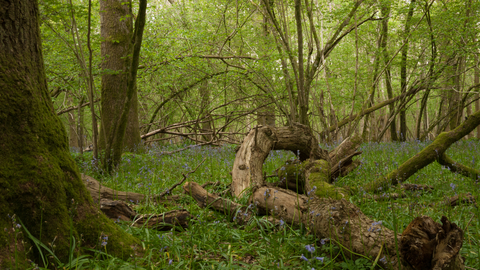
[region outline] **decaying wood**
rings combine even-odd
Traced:
[[[476,201],[474,197],[473,197],[471,193],[464,193],[462,194],[457,194],[454,196],[445,200],[445,204],[449,206],[454,207],[461,205],[463,205],[472,204],[476,206]]]
[[[147,197],[146,195],[140,193],[119,191],[103,186],[95,179],[87,175],[83,174],[81,176],[83,182],[90,193],[92,198],[95,203],[97,203],[103,199],[108,199],[113,201],[118,200],[137,204],[146,201]],[[159,204],[163,204],[167,205],[173,203],[180,198],[178,195],[170,196],[160,196],[153,195],[151,198],[153,202]]]
[[[110,218],[114,220],[129,221],[134,221],[130,226],[141,227],[145,227],[157,230],[169,230],[176,226],[187,228],[189,220],[195,218],[186,210],[175,210],[159,214],[152,215],[148,214],[144,215],[140,215],[130,208],[130,207],[126,202],[117,200],[101,199],[100,206],[101,211]]]
[[[129,221],[134,220],[134,219],[137,215],[137,214],[127,203],[123,201],[106,199],[101,199],[100,202],[100,208],[103,213],[108,217],[115,220]]]
[[[455,223],[451,223],[444,215],[441,219],[442,225],[438,224],[434,220],[427,216],[422,216],[414,219],[407,227],[402,234],[401,241],[401,255],[404,263],[416,270],[427,269],[465,269],[459,252],[463,242],[463,232]]]
[[[253,211],[253,206],[249,207],[246,207],[242,205],[221,197],[215,194],[210,193],[197,183],[193,182],[186,182],[183,187],[184,191],[191,196],[196,200],[200,207],[205,208],[211,208],[222,213],[227,216],[230,221],[234,221],[239,224],[246,224],[255,214]]]
[[[347,138],[339,145],[333,150],[329,152],[330,163],[332,164],[336,164],[343,159],[352,154],[355,153],[363,141],[362,142],[362,138],[358,135],[356,134],[352,136]]]
[[[284,127],[258,126],[250,131],[246,136],[242,144],[237,152],[232,171],[232,184],[231,191],[234,196],[239,197],[248,188],[257,188],[263,185],[264,179],[262,171],[263,162],[267,157],[271,150],[290,150],[297,154],[300,160],[305,160],[309,158],[318,159],[328,159],[328,153],[324,150],[320,148],[318,142],[313,135],[308,127],[294,122],[291,127]]]
[[[114,220],[133,221],[132,226],[140,227],[145,226],[148,228],[159,230],[168,230],[176,226],[180,226],[184,228],[188,227],[188,220],[195,218],[186,210],[175,210],[160,214],[150,215],[140,215],[133,210],[126,202],[133,203],[145,202],[146,196],[138,193],[117,191],[100,185],[100,183],[92,177],[82,174],[82,180],[89,191],[95,203],[99,203],[101,211],[110,218]],[[157,203],[167,202],[169,198],[171,200],[178,199],[178,196],[171,196],[163,200],[158,199]]]
[[[281,223],[298,225],[303,223],[306,228],[310,228],[319,239],[329,238],[347,248],[344,252],[350,256],[349,252],[366,255],[374,259],[382,249],[382,256],[386,256],[386,261],[397,270],[398,265],[395,250],[395,238],[392,231],[382,226],[381,222],[376,222],[365,215],[354,205],[346,200],[320,199],[313,197],[309,198],[305,195],[301,195],[289,190],[261,187],[252,194],[252,203],[260,213],[267,214],[275,220],[281,220]],[[196,183],[188,182],[183,187],[197,202],[202,207],[210,207],[226,214],[232,221],[235,216],[235,221],[245,225],[255,213],[248,208],[210,193]]]
[[[194,219],[194,218],[187,210],[182,209],[178,210],[174,210],[160,214],[151,215],[151,214],[144,215],[140,215],[132,224],[132,226],[139,227],[146,227],[152,229],[163,231],[168,230],[176,226],[179,226],[183,228],[187,228],[188,226],[189,220]]]
[[[361,162],[357,160],[353,160],[353,156],[354,157],[361,154],[363,152],[354,152],[345,157],[338,162],[337,163],[333,163],[331,164],[336,164],[330,168],[330,177],[332,181],[338,178],[338,177],[342,177],[346,175],[358,167],[361,163]]]
[[[81,177],[83,182],[90,193],[92,197],[94,202],[97,203],[102,199],[117,200],[137,203],[145,201],[145,196],[146,195],[132,192],[127,192],[119,191],[103,186],[96,180],[88,175],[82,174]]]
[[[303,142],[308,141],[309,134],[301,126],[293,125],[287,128],[281,129],[269,127],[258,127],[251,131],[245,138],[237,153],[232,172],[232,194],[238,197],[247,192],[251,202],[255,204],[259,213],[264,213],[292,224],[303,224],[312,231],[319,239],[328,238],[337,243],[347,255],[361,254],[373,258],[385,258],[377,262],[385,269],[399,269],[400,265],[397,244],[401,237],[363,214],[360,209],[348,201],[348,192],[344,192],[329,184],[331,171],[331,167],[328,160],[333,158],[339,162],[347,156],[353,156],[356,151],[345,154],[336,154],[320,159],[313,157],[308,160],[308,152],[304,150],[303,162],[291,165],[303,167],[305,176],[295,175],[295,180],[298,184],[298,179],[303,178],[305,195],[299,194],[293,191],[265,185],[262,169],[263,163],[269,152],[274,149],[285,149],[292,150],[292,146],[287,143],[301,136]],[[213,197],[198,185],[194,188],[192,183],[188,183],[189,192],[199,203],[218,204],[224,207],[231,205],[224,199]],[[447,256],[430,260],[432,265],[445,265]],[[433,250],[438,250],[444,253],[440,246],[442,242],[433,243],[429,242]],[[279,137],[291,139],[283,141],[283,148],[279,148]],[[442,136],[442,142],[450,139],[449,134]],[[452,230],[453,235],[458,235],[456,230]],[[403,247],[409,249],[408,242]],[[416,269],[424,269],[416,265]],[[463,239],[457,238],[461,243]],[[337,153],[341,152],[339,147]]]

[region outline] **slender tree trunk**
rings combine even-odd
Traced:
[[[476,64],[474,72],[474,81],[475,85],[478,85],[480,82],[480,70],[478,67],[478,55],[476,55]],[[478,94],[475,95],[477,99],[475,102],[475,109],[476,111],[480,111],[480,94],[476,93]],[[480,139],[480,124],[476,129],[476,138]]]
[[[69,124],[69,147],[76,150],[79,148],[78,143],[78,139],[76,127],[76,123],[75,118],[73,113],[68,113],[67,116]]]
[[[384,64],[386,65],[385,70],[385,82],[387,91],[388,99],[393,98],[393,90],[391,82],[391,73],[389,63],[389,56],[387,47],[388,35],[388,20],[390,13],[390,3],[387,3],[382,6],[381,12],[381,16],[386,18],[382,20],[382,36],[381,49],[383,54]],[[390,133],[392,141],[398,141],[397,132],[396,122],[394,117],[390,126]],[[389,106],[389,110],[391,115],[394,113],[395,109],[393,102]],[[406,91],[402,91],[403,94]]]
[[[401,89],[402,93],[405,93],[407,88],[407,69],[408,47],[408,36],[410,32],[410,23],[413,16],[414,8],[416,4],[416,0],[411,0],[409,10],[405,23],[404,35],[405,37],[405,45],[402,49],[401,54]],[[406,140],[407,132],[406,111],[406,107],[400,110],[400,138],[401,142]]]
[[[84,139],[83,118],[83,110],[81,104],[83,104],[84,98],[84,96],[82,96],[79,103],[78,110],[78,117],[77,126],[78,142],[79,150],[80,154],[83,154],[84,144],[85,140]]]
[[[45,244],[55,243],[55,255],[63,262],[67,261],[73,237],[78,241],[82,240],[82,246],[97,249],[101,247],[99,237],[108,236],[108,253],[127,259],[133,252],[132,247],[140,243],[130,235],[121,230],[94,206],[89,193],[81,181],[80,175],[68,149],[68,140],[64,126],[55,113],[47,88],[38,20],[39,13],[38,2],[33,0],[2,1],[0,11],[0,51],[9,53],[0,53],[0,116],[0,188],[3,192],[0,201],[0,269],[26,269],[30,264],[24,256],[41,264],[36,251],[25,253],[26,234],[17,234],[16,242],[11,242],[9,234],[18,229],[17,224],[21,222],[30,233]]]
[[[427,103],[430,91],[430,83],[431,85],[430,79],[433,75],[434,72],[435,62],[437,54],[435,38],[433,32],[432,24],[431,20],[430,11],[430,6],[428,2],[426,2],[425,5],[426,20],[429,27],[429,31],[431,51],[431,56],[429,66],[429,70],[427,75],[429,79],[428,83],[427,88],[422,98],[420,110],[418,115],[418,119],[416,127],[416,139],[421,139],[421,127],[423,113],[425,115],[424,120],[425,124],[424,132],[426,132],[428,126],[427,111]],[[428,136],[428,134],[425,135]]]
[[[101,34],[102,40],[101,49],[103,74],[102,77],[101,123],[99,143],[99,147],[104,150],[106,149],[107,141],[121,114],[123,109],[127,94],[127,84],[129,73],[129,66],[128,60],[129,48],[133,34],[133,17],[131,8],[131,0],[100,0],[101,29]],[[141,141],[139,128],[137,107],[138,105],[136,88],[132,98],[132,103],[127,120],[127,126],[123,146],[128,151],[135,151],[141,147]]]

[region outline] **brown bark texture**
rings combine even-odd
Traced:
[[[28,252],[22,248],[33,246],[29,239],[19,234],[16,241],[12,243],[9,234],[17,225],[21,221],[26,229],[35,237],[47,245],[55,241],[55,255],[62,261],[68,261],[72,235],[77,240],[82,238],[82,247],[93,248],[100,246],[99,237],[103,234],[111,237],[109,254],[126,258],[133,253],[132,247],[140,242],[120,229],[94,206],[89,194],[82,182],[77,168],[69,152],[67,135],[63,124],[55,113],[48,90],[44,68],[38,20],[39,12],[37,0],[2,1],[0,3],[0,60],[0,156],[0,228],[0,269],[19,268],[26,269],[28,259],[38,262],[38,251]],[[38,226],[42,222],[48,226]],[[13,262],[16,255],[17,261]]]
[[[258,126],[251,130],[245,138],[236,155],[232,171],[233,178],[231,191],[234,196],[240,196],[247,187],[258,187],[263,185],[263,177],[262,170],[263,162],[269,154],[271,150],[290,150],[297,154],[300,160],[306,160],[307,158],[320,159],[328,159],[328,152],[320,148],[318,142],[312,134],[309,127],[294,122],[291,126],[285,127]]]
[[[280,149],[279,144],[290,150],[285,141],[281,144],[277,143],[278,138],[292,138],[293,133],[301,141],[309,141],[310,133],[301,125],[294,125],[288,129],[282,128],[263,127],[252,130],[245,138],[237,153],[232,174],[232,184],[233,194],[248,195],[251,202],[260,214],[265,214],[289,224],[303,224],[308,228],[320,239],[327,238],[339,245],[347,256],[354,256],[360,254],[373,258],[386,258],[377,262],[385,269],[400,269],[400,256],[407,256],[400,253],[400,248],[405,249],[415,248],[407,243],[401,246],[402,236],[376,222],[361,212],[360,209],[345,199],[349,195],[328,184],[330,177],[331,167],[328,161],[310,159],[301,163],[305,170],[305,195],[276,187],[266,186],[263,176],[262,166],[265,159],[271,149]],[[247,216],[252,214],[236,205],[232,210],[232,205],[229,201],[210,194],[197,184],[187,183],[183,188],[191,195],[204,207],[208,206],[221,211],[233,212]],[[437,261],[442,261],[440,265],[447,265],[451,262],[459,262],[458,266],[460,270],[463,265],[459,253],[459,249],[451,250],[443,244],[444,240],[440,240],[430,246],[438,253],[450,254],[441,258],[431,257],[430,265],[439,265]],[[461,246],[464,234],[446,220],[441,220],[444,224],[448,223],[451,229],[438,230],[432,235],[438,239],[454,239]],[[408,261],[402,261],[403,269],[424,269]],[[342,154],[335,159],[335,153],[340,153],[342,149],[335,149],[329,159],[341,160]],[[243,188],[242,192],[238,192],[238,188]],[[448,269],[443,267],[437,269]]]
[[[99,142],[99,147],[104,150],[112,128],[114,128],[123,110],[127,94],[128,68],[127,54],[129,53],[129,47],[133,33],[133,17],[131,9],[131,1],[127,0],[118,1],[114,0],[100,0],[101,29],[101,35],[102,39],[101,48],[101,54],[104,59],[102,65],[103,73],[102,77],[101,102],[101,126]],[[134,152],[141,146],[140,132],[138,118],[138,108],[137,91],[135,90],[127,120],[127,126],[123,144],[127,151]]]
[[[136,204],[141,203],[147,203],[147,196],[140,193],[119,191],[101,185],[99,181],[87,175],[81,174],[82,180],[86,188],[90,192],[93,202],[97,203],[102,200],[117,200]],[[153,195],[151,198],[151,202],[159,204],[169,204],[180,198],[176,195],[172,196],[161,196]]]
[[[133,204],[140,203],[148,203],[144,194],[129,192],[125,192],[112,189],[102,186],[98,181],[91,177],[82,174],[82,179],[94,202],[100,206],[100,210],[108,217],[113,220],[132,221],[131,226],[140,227],[145,227],[158,230],[168,230],[176,226],[179,226],[184,228],[188,227],[189,220],[194,218],[188,211],[183,209],[170,211],[160,214],[145,214],[141,215],[132,209],[128,203]],[[170,204],[174,203],[180,196],[171,196],[160,199],[153,195],[152,202],[158,204]]]

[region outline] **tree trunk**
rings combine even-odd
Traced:
[[[133,17],[131,7],[131,0],[125,0],[119,1],[113,0],[100,0],[101,29],[101,35],[102,39],[101,50],[101,55],[104,60],[102,64],[103,72],[102,78],[101,103],[101,123],[99,143],[99,147],[105,150],[108,137],[111,131],[115,126],[122,113],[127,93],[128,69],[129,69],[127,57],[133,33]],[[127,119],[127,126],[123,145],[126,150],[134,152],[141,147],[141,142],[138,118],[138,109],[137,92],[136,89],[131,100],[132,104]]]
[[[409,11],[406,18],[405,25],[404,34],[405,44],[401,52],[401,72],[400,70],[401,76],[401,90],[402,94],[406,92],[407,88],[407,68],[408,48],[409,44],[408,43],[410,31],[410,23],[413,16],[414,8],[416,4],[416,0],[411,0],[410,3]],[[407,131],[406,112],[406,108],[401,108],[400,115],[400,141],[406,141]]]
[[[393,99],[393,90],[391,82],[391,73],[389,63],[389,55],[387,50],[388,32],[388,19],[390,15],[390,3],[387,3],[382,6],[381,12],[381,16],[386,18],[382,20],[382,36],[381,49],[383,53],[383,58],[385,66],[386,64],[385,71],[385,82],[387,91],[388,99]],[[394,117],[390,126],[391,141],[398,141],[396,122]],[[393,115],[395,110],[393,103],[389,105],[389,109],[390,115]],[[401,92],[403,93],[407,91],[406,90]]]
[[[478,67],[478,54],[476,54],[475,57],[475,61],[477,64],[475,65],[474,72],[474,84],[477,85],[480,83],[480,70]],[[475,102],[475,109],[476,111],[480,111],[480,94],[478,93],[473,96],[478,99]],[[476,129],[476,138],[479,139],[480,139],[480,124]],[[478,92],[478,88],[477,87],[477,92]]]
[[[119,229],[94,206],[90,195],[83,185],[75,163],[69,153],[67,136],[63,125],[54,112],[53,105],[47,89],[42,53],[38,20],[39,13],[37,1],[26,0],[0,1],[0,17],[2,21],[0,25],[0,51],[9,53],[0,53],[0,87],[2,91],[0,98],[0,164],[0,188],[2,192],[0,199],[0,227],[5,229],[0,230],[0,269],[27,266],[25,249],[32,245],[27,238],[19,234],[15,243],[11,242],[8,234],[14,230],[21,221],[34,237],[46,244],[55,242],[55,254],[62,261],[67,262],[73,236],[78,241],[82,240],[82,247],[95,248],[100,247],[99,237],[108,236],[109,254],[126,258],[133,254],[132,246],[141,243],[130,235]],[[35,248],[33,252],[27,253],[30,259],[39,262]],[[14,264],[10,264],[15,256],[19,256]]]

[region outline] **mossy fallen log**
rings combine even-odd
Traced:
[[[456,128],[448,132],[443,132],[437,136],[433,142],[418,153],[399,166],[398,169],[394,170],[384,177],[375,180],[364,187],[364,190],[368,191],[377,192],[384,189],[402,182],[406,180],[418,171],[436,160],[442,162],[441,160],[448,160],[448,156],[444,156],[445,151],[454,143],[468,134],[480,124],[480,111],[478,111],[471,115],[461,124]],[[464,168],[456,167],[459,171],[463,171],[470,175],[470,171]]]
[[[320,239],[329,238],[342,248],[343,252],[346,256],[355,256],[359,254],[372,258],[382,258],[377,263],[385,269],[400,269],[399,242],[402,236],[382,226],[381,222],[374,221],[361,212],[359,208],[347,200],[348,192],[343,193],[329,183],[331,169],[329,161],[330,157],[322,159],[309,158],[300,163],[288,165],[296,169],[280,169],[279,177],[284,177],[286,181],[294,180],[297,188],[300,181],[304,186],[303,191],[307,194],[298,194],[299,189],[287,190],[265,184],[262,169],[263,163],[268,154],[275,144],[278,130],[272,127],[262,127],[251,131],[245,138],[237,153],[232,172],[232,187],[234,196],[248,196],[250,202],[256,206],[259,214],[266,214],[287,223],[304,225],[312,231]],[[211,198],[211,206],[219,211],[225,211],[224,207],[230,207],[231,203],[227,199],[214,198],[197,184],[187,183],[184,187],[199,203],[204,202],[206,198]],[[296,126],[290,126],[290,131],[298,137],[303,129],[293,130]],[[402,269],[421,269],[413,264]],[[447,258],[458,260],[458,252]],[[438,231],[436,235],[443,239],[442,231]],[[308,134],[302,136],[304,142]],[[434,246],[436,250],[441,250],[439,246]],[[330,192],[332,187],[336,192]],[[432,261],[432,266],[437,263]]]

